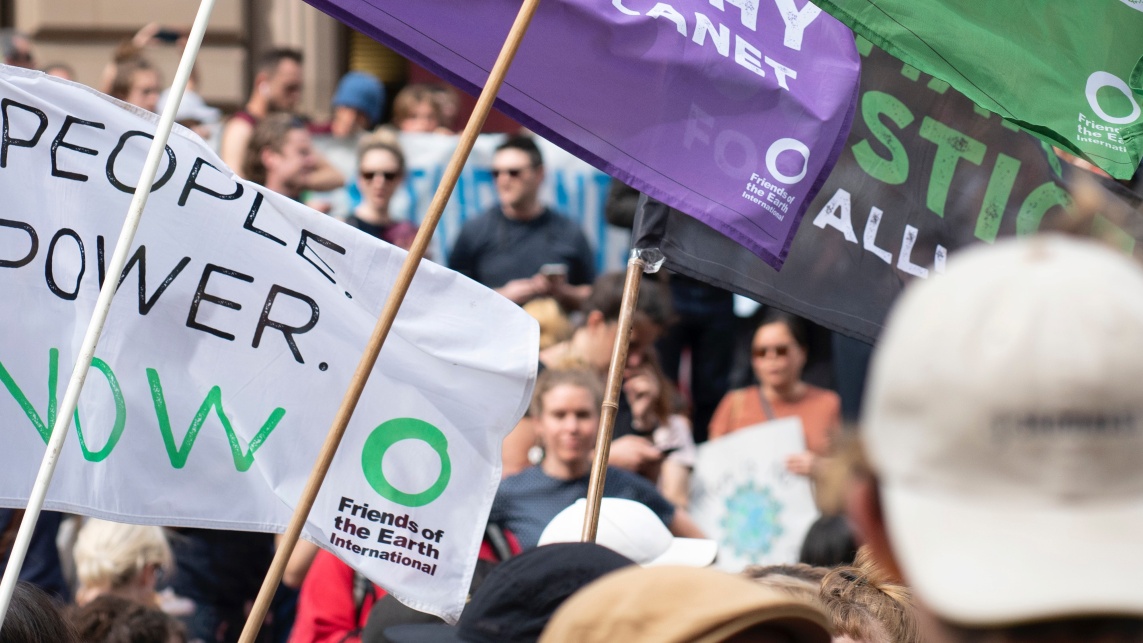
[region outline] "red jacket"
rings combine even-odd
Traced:
[[[360,643],[360,633],[367,621],[374,603],[386,594],[385,590],[371,583],[366,584],[370,591],[365,591],[359,605],[354,595],[354,570],[342,561],[323,549],[318,551],[305,577],[300,590],[297,613],[288,643]],[[487,539],[482,544],[479,557],[484,560],[497,561],[498,557]],[[505,532],[505,536],[509,550],[514,556],[522,550],[513,533]]]

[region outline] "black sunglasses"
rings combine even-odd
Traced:
[[[361,177],[367,182],[372,181],[376,176],[380,175],[384,177],[386,181],[395,181],[400,175],[400,173],[396,171],[361,171]]]
[[[769,347],[766,346],[754,347],[752,351],[754,357],[761,358],[765,358],[771,352],[777,357],[785,357],[789,353],[790,347],[789,345],[780,345]]]
[[[492,179],[497,179],[501,174],[505,174],[509,177],[514,178],[519,178],[526,168],[513,168],[504,170],[495,169],[491,170]]]

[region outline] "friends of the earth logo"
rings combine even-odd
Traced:
[[[362,467],[366,480],[377,493],[388,500],[407,507],[420,507],[435,501],[447,488],[451,475],[451,461],[447,451],[447,438],[441,430],[425,421],[413,418],[397,418],[383,423],[376,428],[367,439],[362,450]],[[436,481],[423,490],[415,493],[404,491],[393,485],[384,471],[383,462],[385,454],[393,445],[405,440],[417,440],[429,446],[439,458],[440,468]]]

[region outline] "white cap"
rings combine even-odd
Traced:
[[[1048,235],[966,250],[950,261],[946,274],[912,285],[892,313],[874,357],[861,427],[871,463],[877,473],[890,542],[906,580],[931,611],[949,621],[982,627],[1070,616],[1113,614],[1143,615],[1143,597],[1137,573],[1143,568],[1143,293],[1143,269],[1126,256],[1091,241]]]
[[[617,498],[603,498],[601,502],[596,543],[627,557],[642,566],[675,565],[706,567],[714,561],[718,548],[717,541],[675,537],[652,510],[639,502]],[[586,508],[586,499],[580,499],[559,513],[545,528],[539,540],[539,545],[563,542],[578,542],[581,537]]]

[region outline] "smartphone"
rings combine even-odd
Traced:
[[[154,34],[155,39],[166,44],[175,44],[181,36],[181,34],[173,29],[163,28]]]
[[[568,268],[566,264],[558,263],[549,263],[541,266],[539,270],[539,274],[549,277],[566,277],[568,272]]]

